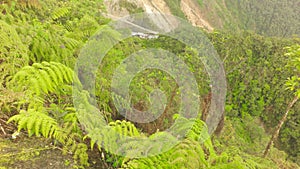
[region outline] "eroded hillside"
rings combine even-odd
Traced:
[[[107,12],[110,17],[118,17],[145,11],[148,12],[156,12],[167,14],[172,14],[189,20],[192,24],[203,28],[209,31],[216,29],[224,29],[232,31],[245,30],[251,30],[263,35],[285,37],[298,36],[300,32],[300,12],[299,8],[300,4],[299,0],[286,0],[280,1],[262,0],[252,0],[248,1],[242,0],[241,1],[231,0],[162,0],[105,0],[105,5],[107,9]],[[161,19],[158,24],[163,25],[171,22],[166,19]]]

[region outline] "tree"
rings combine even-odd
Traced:
[[[300,45],[293,45],[295,46],[285,48],[289,51],[284,55],[290,58],[289,59],[287,66],[287,67],[292,68],[295,73],[295,75],[294,75],[286,81],[285,85],[286,85],[288,90],[290,90],[294,91],[294,95],[295,95],[294,99],[290,102],[282,118],[279,122],[264,152],[264,155],[262,156],[266,157],[272,145],[277,138],[281,129],[287,118],[291,109],[299,99],[300,95],[300,69]]]

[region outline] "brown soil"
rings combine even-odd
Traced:
[[[181,9],[184,13],[190,22],[195,26],[201,27],[209,31],[213,31],[214,28],[210,25],[210,23],[205,20],[203,16],[203,12],[200,9],[199,5],[193,0],[182,0],[181,3]]]
[[[17,130],[15,126],[11,124],[7,125],[6,122],[7,119],[0,117],[0,169],[62,169],[66,169],[73,168],[77,166],[75,163],[71,154],[63,154],[61,148],[58,146],[53,145],[53,140],[40,137],[28,137],[26,133],[20,133],[16,139],[12,139],[12,134]],[[95,149],[96,150],[88,150],[90,166],[86,167],[87,169],[92,168],[103,169],[107,169],[112,168],[108,164],[101,159],[99,151]]]
[[[11,169],[9,168],[22,169],[41,169],[39,168],[52,169],[60,168],[62,169],[67,168],[71,168],[72,156],[64,156],[60,150],[51,145],[49,140],[38,138],[29,138],[21,136],[14,140],[8,138],[0,137],[0,168],[6,168]]]

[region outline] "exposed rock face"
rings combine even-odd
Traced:
[[[195,26],[201,27],[209,31],[212,31],[213,29],[213,27],[206,21],[202,15],[199,5],[194,1],[192,0],[181,0],[181,9],[184,13],[188,20]]]
[[[130,11],[121,5],[119,5],[125,2],[132,4],[137,7],[142,8],[145,12],[150,13],[155,13],[149,17],[158,27],[167,31],[171,30],[179,24],[171,17],[167,17],[167,15],[172,15],[170,9],[165,1],[161,0],[104,0],[104,3],[107,9],[107,13],[109,18],[115,19],[129,15],[130,15]],[[213,31],[213,27],[203,18],[198,4],[192,0],[182,0],[180,6],[181,4],[181,9],[186,16],[189,21],[194,25],[205,29],[209,31]]]

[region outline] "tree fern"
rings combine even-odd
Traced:
[[[20,71],[15,74],[12,79],[9,83],[9,88],[17,92],[24,92],[24,97],[19,99],[16,103],[19,105],[19,109],[23,108],[28,110],[33,109],[37,111],[44,111],[45,107],[44,106],[45,102],[50,103],[54,101],[50,101],[48,95],[55,94],[59,100],[62,95],[71,94],[72,83],[74,82],[73,77],[73,71],[69,68],[60,63],[50,62],[51,63],[45,62],[41,63],[35,63],[31,66],[27,66],[23,67]],[[79,84],[79,80],[74,80],[77,81]],[[69,117],[75,117],[70,115]],[[50,107],[46,109],[51,109]]]
[[[10,88],[16,91],[23,91],[25,94],[25,99],[21,100],[20,104],[28,104],[27,108],[25,105],[26,111],[21,109],[20,113],[10,118],[8,122],[16,121],[18,125],[18,130],[25,129],[28,133],[29,137],[33,135],[46,137],[47,138],[53,138],[58,141],[63,145],[65,150],[71,149],[74,154],[74,159],[79,160],[82,165],[88,165],[88,158],[86,152],[87,148],[85,144],[80,143],[83,137],[81,132],[78,127],[78,121],[75,110],[73,107],[68,107],[64,110],[67,114],[62,117],[63,121],[59,122],[60,119],[53,118],[49,113],[54,108],[45,108],[44,104],[47,100],[48,103],[54,102],[47,99],[50,94],[54,94],[58,96],[72,93],[71,89],[74,82],[79,83],[79,81],[73,79],[73,71],[63,64],[54,62],[43,62],[41,63],[35,63],[31,66],[26,66],[16,73],[9,84]],[[64,92],[67,88],[67,93]]]
[[[19,105],[14,112],[19,111],[20,113],[12,117],[9,122],[15,121],[18,125],[18,130],[26,130],[29,136],[35,135],[49,138],[53,138],[58,142],[63,145],[65,150],[74,154],[74,159],[82,164],[87,164],[88,157],[86,153],[87,147],[82,140],[82,132],[79,128],[77,116],[77,112],[72,107],[72,85],[75,81],[73,78],[73,71],[66,66],[72,67],[75,62],[77,53],[81,45],[98,29],[100,21],[98,15],[96,19],[92,18],[98,14],[99,10],[91,10],[103,2],[86,1],[88,2],[60,1],[19,0],[18,2],[5,1],[0,8],[0,50],[0,69],[1,73],[0,84],[16,93],[22,93],[22,97],[16,100],[8,101],[10,107]],[[4,104],[0,103],[1,109],[8,106]],[[62,113],[56,117],[55,113]],[[44,8],[48,10],[39,10]]]

